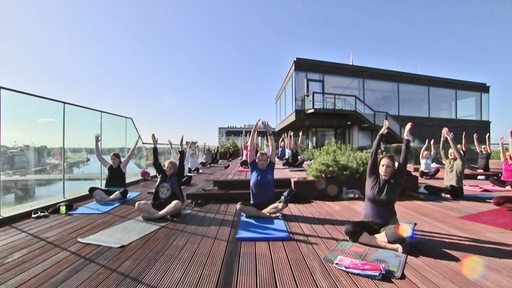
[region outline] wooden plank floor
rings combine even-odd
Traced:
[[[495,208],[489,201],[426,201],[415,199],[402,199],[397,204],[398,218],[417,222],[417,241],[421,251],[409,257],[401,279],[375,280],[345,273],[324,262],[322,258],[343,236],[343,226],[349,221],[361,219],[364,201],[314,201],[304,204],[290,204],[285,216],[286,223],[292,237],[292,241],[262,242],[239,242],[235,237],[239,219],[233,203],[211,203],[203,207],[188,206],[191,212],[175,222],[170,222],[163,227],[122,248],[110,248],[80,243],[75,240],[138,216],[133,207],[135,201],[150,199],[155,181],[148,181],[129,187],[131,191],[142,191],[141,195],[104,214],[82,215],[55,215],[42,219],[27,219],[0,226],[0,287],[7,287],[509,287],[512,267],[512,231],[466,221],[456,217]],[[212,187],[212,180],[218,179],[247,177],[247,173],[234,172],[219,165],[209,168],[194,177],[192,184],[184,191],[198,191]],[[482,262],[481,274],[472,279],[465,276],[462,269],[463,259],[471,256]],[[279,167],[276,171],[276,177],[304,177],[306,173],[285,171]],[[442,184],[442,179],[419,180],[424,183]],[[508,192],[497,195],[512,195]],[[91,200],[76,204],[81,205]]]

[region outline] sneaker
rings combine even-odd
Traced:
[[[128,192],[129,191],[125,188],[124,188],[120,190],[119,191],[119,192],[122,197],[122,199],[123,199],[127,198]]]
[[[224,169],[226,169],[230,167],[230,164],[228,164],[224,166]]]
[[[292,189],[289,189],[283,193],[280,199],[280,202],[285,203],[289,203],[293,198],[296,192]]]

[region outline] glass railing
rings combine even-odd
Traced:
[[[100,133],[102,137],[100,144],[103,157],[110,162],[110,153],[117,152],[124,158],[140,137],[137,128],[131,118],[63,102],[6,88],[0,87],[1,138],[0,165],[1,178],[0,191],[0,217],[6,217],[87,194],[89,186],[103,187],[107,171],[100,163],[95,154],[95,135]],[[140,179],[140,170],[145,169],[153,173],[151,144],[145,144],[140,141],[132,158],[127,167],[126,175],[128,183]],[[158,148],[161,160],[170,158],[170,150],[168,144]]]

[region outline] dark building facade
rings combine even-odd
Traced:
[[[293,62],[275,99],[276,115],[276,130],[278,134],[291,130],[303,130],[303,142],[310,147],[319,147],[332,139],[357,147],[370,146],[375,135],[380,129],[384,119],[388,119],[390,124],[389,141],[401,141],[402,129],[410,121],[414,123],[412,132],[416,143],[423,143],[427,138],[439,141],[442,127],[447,127],[455,133],[456,142],[460,143],[462,134],[465,130],[468,144],[473,144],[473,133],[478,133],[480,141],[485,141],[485,135],[490,132],[489,109],[489,88],[488,84],[445,78],[331,62],[297,58]]]

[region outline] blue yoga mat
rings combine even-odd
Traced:
[[[99,214],[107,212],[114,208],[118,206],[123,202],[136,197],[141,193],[139,192],[129,192],[126,198],[121,200],[115,201],[103,202],[99,202],[93,201],[85,205],[78,207],[77,208],[67,212],[69,214]]]
[[[240,221],[236,237],[236,239],[243,241],[277,241],[290,240],[291,238],[288,232],[287,228],[283,219],[267,218],[246,218],[242,212],[240,219]]]

